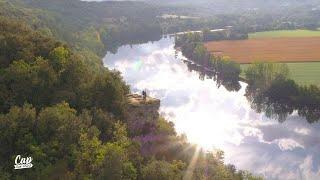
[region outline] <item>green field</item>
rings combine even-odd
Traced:
[[[264,38],[270,38],[287,37],[320,37],[320,29],[319,31],[305,30],[279,30],[277,31],[272,31],[258,32],[249,34],[249,38],[251,39]]]
[[[294,80],[298,83],[302,85],[307,85],[314,84],[320,86],[320,62],[304,62],[300,63],[285,63],[288,65],[290,72],[290,78]],[[320,28],[318,31],[306,30],[284,30],[272,31],[258,32],[249,34],[249,38],[251,39],[266,38],[270,38],[291,37],[320,37]],[[241,76],[244,77],[244,71],[248,66],[248,64],[242,64],[241,66],[242,72]]]
[[[308,85],[313,84],[319,86],[320,86],[320,62],[307,62],[305,63],[285,63],[288,65],[290,72],[290,78],[296,81],[298,84],[303,85]],[[244,73],[245,69],[250,65],[248,64],[242,64],[241,66],[242,72],[241,76],[244,77]]]

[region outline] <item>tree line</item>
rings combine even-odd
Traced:
[[[289,79],[289,70],[286,64],[266,63],[253,63],[245,72],[246,79],[249,85],[246,90],[246,94],[247,98],[251,103],[252,108],[259,112],[265,112],[268,117],[276,118],[281,122],[285,121],[288,115],[292,114],[296,110],[299,115],[306,118],[309,123],[317,122],[320,118],[320,88],[315,85],[303,86],[299,85],[293,80]]]
[[[47,0],[38,1],[32,0],[2,0],[0,3],[0,14],[9,17],[28,22],[32,28],[46,35],[54,37],[61,41],[66,42],[74,49],[85,51],[89,50],[94,52],[101,57],[105,55],[107,51],[115,53],[120,46],[130,44],[135,44],[160,40],[163,34],[168,34],[185,31],[194,30],[199,30],[207,28],[212,29],[221,29],[229,26],[233,26],[233,33],[225,38],[225,34],[213,33],[209,33],[205,39],[217,40],[222,39],[244,39],[248,33],[252,32],[285,29],[301,29],[306,28],[316,30],[320,23],[318,21],[320,14],[318,10],[312,11],[307,7],[300,7],[299,9],[291,8],[287,11],[272,13],[272,17],[269,12],[235,12],[231,13],[227,12],[219,14],[206,13],[202,14],[203,8],[198,9],[190,7],[185,7],[160,5],[143,2],[112,2],[108,1],[100,2],[90,2],[75,0],[61,0],[57,1]],[[189,16],[194,18],[159,18],[165,13]]]
[[[181,35],[177,35],[175,39],[175,47],[180,48],[184,56],[194,62],[193,66],[198,71],[202,72],[203,76],[202,77],[206,76],[213,79],[216,83],[219,88],[222,85],[227,89],[231,91],[238,91],[240,88],[239,80],[240,80],[239,76],[241,72],[240,65],[232,61],[225,57],[221,57],[212,55],[211,53],[207,51],[203,44],[203,33],[189,33]],[[192,71],[192,64],[189,64],[189,67]]]
[[[75,49],[88,50],[92,51],[102,57],[108,52],[115,52],[122,45],[143,43],[144,42],[160,40],[162,33],[160,26],[155,17],[159,14],[159,8],[140,2],[88,2],[76,0],[66,0],[58,1],[44,0],[40,1],[26,0],[2,0],[0,3],[0,15],[28,22],[32,29],[36,30],[46,35],[54,37],[62,41],[66,42]],[[143,14],[139,9],[144,9]]]

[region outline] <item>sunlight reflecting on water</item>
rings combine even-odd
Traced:
[[[241,83],[242,89],[237,92],[229,92],[223,87],[217,88],[211,79],[200,80],[197,72],[190,72],[185,64],[181,61],[182,55],[175,52],[173,39],[163,39],[157,42],[140,45],[121,47],[116,55],[107,55],[103,63],[111,69],[115,68],[121,72],[125,79],[131,86],[131,91],[139,93],[146,88],[149,94],[161,100],[161,114],[174,123],[178,132],[186,134],[190,141],[198,144],[207,149],[218,148],[225,151],[226,162],[234,164],[241,169],[247,169],[257,173],[263,174],[269,179],[312,179],[320,176],[318,154],[320,147],[319,123],[311,124],[293,114],[286,122],[281,124],[253,111],[244,96],[246,84]]]
[[[137,57],[131,59],[132,50],[128,49],[128,57],[117,57],[117,55],[110,55],[108,63],[110,67],[120,70],[128,81],[133,91],[138,93],[147,88],[150,95],[161,99],[162,104],[160,112],[168,119],[174,122],[178,132],[186,134],[190,141],[208,149],[213,148],[222,148],[225,143],[241,144],[241,135],[235,130],[241,127],[239,123],[248,117],[248,112],[249,106],[244,96],[246,84],[242,84],[243,88],[238,92],[229,92],[222,87],[219,90],[215,85],[212,79],[199,80],[199,75],[195,72],[189,72],[187,68],[183,62],[179,60],[182,56],[180,52],[177,59],[175,53],[172,42],[168,47],[164,47],[159,50],[151,47],[147,47],[151,54],[143,54]],[[142,52],[147,51],[142,48]],[[116,60],[111,63],[111,59]]]

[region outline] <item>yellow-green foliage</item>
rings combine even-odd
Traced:
[[[261,88],[264,89],[264,88],[268,88],[273,81],[277,78],[287,78],[289,74],[289,70],[286,64],[275,63],[265,62],[266,63],[261,62],[257,62],[252,64],[246,69],[245,73],[245,77],[249,84],[255,87]]]

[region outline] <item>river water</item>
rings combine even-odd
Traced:
[[[199,79],[199,74],[188,70],[187,65],[180,59],[186,59],[174,49],[174,38],[164,38],[159,41],[145,44],[119,47],[117,54],[107,54],[103,61],[105,66],[111,69],[120,70],[125,80],[131,87],[132,92],[140,94],[143,89],[147,89],[149,95],[161,100],[160,113],[169,120],[174,122],[177,132],[186,134],[190,142],[198,144],[207,149],[217,148],[225,151],[225,162],[233,164],[239,169],[247,170],[262,175],[267,179],[320,179],[320,123],[309,124],[305,119],[300,117],[295,113],[287,118],[286,122],[280,123],[274,119],[269,119],[263,114],[257,113],[250,108],[250,104],[244,95],[246,84],[241,82],[242,88],[237,92],[229,92],[223,87],[217,88],[213,79]]]

